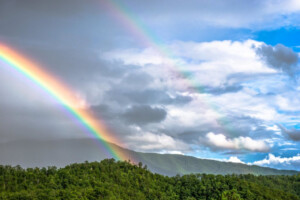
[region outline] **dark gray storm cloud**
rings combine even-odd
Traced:
[[[263,45],[257,49],[257,53],[270,67],[288,74],[291,76],[293,76],[297,69],[297,65],[299,58],[297,53],[296,53],[291,49],[283,45],[279,44],[275,46],[267,45]]]
[[[300,130],[292,129],[288,129],[283,126],[279,124],[278,126],[279,126],[283,133],[285,133],[291,140],[296,141],[300,141]]]
[[[153,78],[148,74],[144,72],[138,71],[137,72],[128,74],[123,78],[120,84],[121,85],[126,85],[131,86],[135,88],[143,87],[143,88],[148,86],[153,80]]]
[[[152,107],[148,105],[136,105],[138,106],[133,106],[125,111],[122,115],[122,116],[128,123],[133,124],[141,124],[158,123],[162,121],[166,118],[167,113],[164,109],[156,107]]]
[[[300,141],[300,131],[298,130],[290,130],[286,131],[286,132],[292,140],[296,141]]]
[[[181,104],[186,104],[192,101],[192,99],[190,96],[186,96],[179,94],[172,94],[172,97],[167,91],[162,88],[151,88],[151,84],[154,82],[154,78],[146,72],[141,69],[133,67],[127,67],[125,73],[126,73],[123,77],[119,77],[119,81],[112,86],[105,94],[108,101],[113,101],[123,105],[138,104],[163,105],[167,105],[174,104],[172,105]],[[124,68],[120,71],[123,72]],[[113,65],[116,63],[112,63]]]
[[[118,112],[116,110],[112,109],[112,107],[106,104],[98,104],[100,105],[95,105],[90,107],[91,110],[95,113],[98,118],[101,118],[106,120],[110,120],[114,119],[118,116]]]

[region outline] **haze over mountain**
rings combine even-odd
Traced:
[[[106,158],[111,158],[111,156],[107,155],[101,144],[97,141],[89,139],[71,139],[69,140],[52,140],[46,141],[26,140],[9,142],[0,145],[0,155],[1,165],[20,165],[23,167],[32,167],[30,168],[53,166],[62,167],[74,163],[81,163],[87,161],[100,161]],[[137,162],[141,162],[146,165],[153,172],[165,175],[173,176],[179,174],[201,173],[214,174],[244,174],[267,175],[291,175],[299,173],[295,171],[279,170],[268,168],[237,163],[214,161],[216,160],[200,159],[189,156],[169,154],[143,153],[137,152],[116,146],[128,155],[128,160],[134,160]]]

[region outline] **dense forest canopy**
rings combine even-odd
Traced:
[[[107,159],[100,162],[73,164],[60,169],[55,167],[22,169],[22,167],[0,166],[0,199],[45,199],[126,199],[130,200],[135,199],[139,200],[148,199],[184,199],[188,200],[197,199],[215,199],[226,200],[235,199],[247,199],[251,200],[264,199],[281,199],[296,200],[300,199],[300,175],[288,176],[281,175],[277,176],[234,175],[224,175],[195,174],[170,177],[152,173],[141,163],[135,165],[128,162],[115,161],[114,159]]]

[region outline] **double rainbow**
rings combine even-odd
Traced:
[[[60,81],[48,72],[16,51],[4,44],[0,44],[0,67],[2,62],[7,64],[39,86],[46,92],[60,103],[86,130],[89,133],[94,137],[98,139],[113,157],[118,160],[126,160],[130,157],[116,147],[109,143],[122,144],[118,140],[105,126],[101,121],[94,116],[90,110],[86,109],[82,109],[77,106],[78,102],[82,101],[75,93],[62,82]],[[160,45],[159,39],[152,34],[143,23],[122,5],[120,3],[113,0],[102,0],[101,2],[116,19],[120,22],[137,38],[148,47],[152,48],[157,52],[164,57],[169,58],[173,57],[169,50]],[[175,63],[170,63],[168,67],[184,80],[187,88],[199,91],[201,88],[197,87],[196,84],[191,82],[182,71],[180,66]],[[202,102],[204,106],[211,103],[207,100]],[[209,105],[212,109],[215,105]]]

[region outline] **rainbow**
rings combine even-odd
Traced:
[[[171,73],[176,75],[183,80],[184,87],[191,91],[198,93],[203,93],[204,91],[203,86],[199,85],[189,78],[189,74],[183,71],[184,67],[175,62],[172,58],[177,58],[173,55],[171,50],[163,45],[164,44],[161,39],[154,34],[148,27],[123,4],[119,1],[115,0],[101,0],[101,5],[105,7],[113,17],[126,29],[138,40],[146,47],[150,47],[151,48],[164,58],[168,59],[168,64],[164,65]],[[207,97],[203,96],[201,100],[199,101],[204,108],[216,111],[219,119],[214,119],[214,124],[226,132],[223,125],[228,126],[229,121],[224,117],[225,115],[218,110],[218,106],[214,104],[212,100]]]
[[[170,72],[172,72],[181,78],[184,82],[185,87],[191,90],[194,90],[201,93],[202,88],[195,85],[198,85],[188,78],[188,74],[183,71],[183,67],[171,60],[176,56],[173,55],[171,50],[167,48],[162,45],[162,41],[154,34],[151,31],[138,17],[134,16],[132,12],[127,9],[120,1],[110,0],[102,0],[101,2],[105,7],[117,21],[123,25],[123,27],[127,29],[131,34],[135,36],[135,39],[137,39],[147,47],[151,47],[155,51],[164,58],[168,58],[168,64],[164,66],[168,68]]]
[[[94,138],[98,139],[105,149],[111,156],[117,160],[127,160],[128,156],[118,148],[110,143],[121,145],[120,141],[116,138],[100,120],[93,116],[92,112],[86,108],[81,108],[78,106],[78,102],[82,102],[82,99],[75,95],[75,93],[63,83],[56,78],[44,69],[40,67],[36,64],[27,58],[11,48],[6,45],[2,43],[0,46],[0,61],[14,69],[17,72],[21,74],[30,80],[41,88],[49,95],[62,105],[65,110],[70,114],[85,128],[86,132],[93,136]]]

